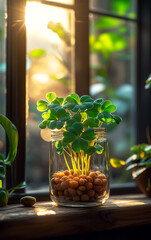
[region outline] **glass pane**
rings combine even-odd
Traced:
[[[137,11],[137,0],[90,0],[90,9],[95,10],[99,10],[103,12],[106,12],[111,14],[115,14],[121,16],[123,16],[131,18],[136,18],[137,16],[136,9]]]
[[[42,189],[46,186],[48,187],[48,180],[49,144],[50,130],[41,130],[37,127],[41,121],[41,114],[36,109],[36,102],[41,99],[45,99],[46,92],[55,92],[59,96],[65,97],[74,91],[73,72],[73,67],[74,33],[73,24],[74,18],[73,11],[67,10],[33,2],[27,2],[26,11],[27,42],[27,98],[28,102],[27,117],[27,137],[26,160],[26,172],[27,190]]]
[[[3,0],[1,0],[0,3],[0,113],[4,114],[5,116],[6,102],[5,94],[6,92],[6,31],[5,27],[6,23],[6,17],[5,19],[6,13],[6,2]],[[5,134],[4,129],[3,129],[0,124],[0,153],[3,154],[4,154],[5,150],[4,146],[5,142]]]
[[[136,27],[135,23],[104,16],[98,17],[90,15],[90,53],[91,75],[90,93],[93,98],[103,97],[105,99],[111,99],[112,101],[117,107],[116,113],[124,119],[117,128],[114,126],[108,128],[108,137],[110,145],[110,157],[125,159],[128,157],[130,148],[135,142],[135,121],[136,123],[135,115],[136,111],[135,98],[136,70]],[[111,183],[119,183],[131,181],[131,174],[123,169],[122,175],[121,173],[122,169],[115,169],[111,168],[112,173],[111,176]],[[106,23],[110,23],[110,25],[106,25]]]
[[[74,4],[74,0],[46,0],[48,1],[60,3],[69,4],[73,5]]]

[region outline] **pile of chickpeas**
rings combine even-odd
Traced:
[[[89,171],[89,172],[86,176],[84,173],[79,175],[80,174],[76,173],[72,170],[70,172],[67,170],[65,171],[61,171],[53,174],[51,181],[51,193],[55,198],[56,201],[61,202],[69,201],[84,202],[94,202],[105,196],[106,192],[107,179],[106,178],[105,174],[104,174],[99,171],[93,172],[95,171]]]

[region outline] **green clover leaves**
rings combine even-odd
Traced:
[[[101,146],[95,143],[96,136],[95,133],[95,128],[101,128],[102,125],[118,124],[123,120],[118,116],[113,114],[116,110],[116,106],[112,104],[109,100],[105,101],[101,98],[94,100],[88,95],[84,95],[80,97],[76,93],[72,93],[65,98],[60,97],[56,97],[56,94],[52,92],[46,94],[47,101],[43,100],[39,100],[37,103],[37,110],[42,112],[42,116],[43,120],[38,126],[42,129],[47,128],[47,127],[53,130],[55,129],[59,129],[63,130],[63,140],[56,142],[57,153],[62,154],[64,147],[70,147],[75,152],[79,152],[82,150],[86,154],[91,155],[96,152],[101,154],[103,150]]]

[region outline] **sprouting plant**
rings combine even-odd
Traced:
[[[58,154],[63,154],[67,167],[70,173],[70,168],[66,157],[66,153],[70,157],[72,165],[74,172],[81,172],[87,174],[89,170],[90,164],[90,159],[92,155],[96,152],[100,155],[103,151],[103,147],[98,143],[98,138],[95,133],[95,129],[103,127],[105,125],[113,124],[114,123],[118,124],[121,122],[121,118],[119,116],[112,114],[116,109],[115,105],[112,104],[110,100],[105,101],[101,98],[94,100],[89,96],[85,95],[80,97],[75,93],[70,94],[67,98],[56,97],[56,93],[47,93],[46,97],[48,101],[40,100],[37,103],[37,110],[43,112],[42,115],[43,121],[39,125],[40,128],[43,129],[47,127],[53,130],[56,129],[63,131],[63,138],[56,142],[56,148]]]
[[[8,190],[7,189],[3,187],[4,183],[5,175],[5,166],[11,166],[11,165],[15,158],[17,153],[18,139],[18,132],[15,126],[8,118],[1,114],[0,115],[0,124],[4,129],[8,137],[9,143],[9,151],[7,156],[5,160],[3,156],[0,152],[0,206],[4,206],[7,205],[8,199],[9,196],[17,189],[19,189],[25,187],[25,182],[22,182],[16,186]]]

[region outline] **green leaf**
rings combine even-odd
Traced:
[[[122,118],[116,115],[112,115],[112,117],[115,121],[118,125],[122,120]]]
[[[65,100],[69,103],[77,103],[77,101],[73,98],[70,96],[68,96]]]
[[[83,95],[80,99],[80,103],[89,102],[93,102],[93,100],[90,96],[86,95]]]
[[[90,129],[87,129],[82,133],[81,138],[85,139],[86,140],[91,141],[95,139],[96,137],[95,132],[94,134],[94,130],[89,128]]]
[[[101,98],[99,98],[95,100],[94,103],[96,102],[101,104],[103,101],[103,99]]]
[[[104,109],[104,112],[109,113],[115,112],[116,110],[116,106],[111,104],[112,105],[110,105]]]
[[[56,120],[57,118],[57,113],[55,109],[51,109],[50,112],[50,116],[49,120]]]
[[[151,83],[151,74],[148,79],[147,78],[146,83]]]
[[[86,112],[80,112],[81,118],[81,122],[83,122],[87,119],[87,115]]]
[[[92,110],[100,112],[101,108],[101,104],[97,102],[94,102],[94,106]]]
[[[145,167],[140,167],[136,170],[137,169],[133,169],[133,171],[132,175],[134,179],[145,171],[146,171],[147,168]],[[132,167],[135,168],[135,166]]]
[[[91,147],[93,146],[89,147],[86,151],[86,154],[90,155],[90,156],[95,153],[96,150],[95,147]]]
[[[56,150],[58,154],[62,154],[63,152],[63,148],[61,146],[60,148],[56,148]]]
[[[75,140],[77,137],[76,135],[70,132],[64,132],[63,135],[64,137],[63,141],[67,143],[69,143]]]
[[[56,115],[57,113],[57,118],[60,119],[64,117],[69,116],[69,113],[66,112],[65,109],[59,109],[58,111],[57,109]]]
[[[122,160],[114,158],[112,158],[111,157],[110,162],[112,166],[112,167],[117,168],[119,168],[125,165],[125,162]]]
[[[39,128],[44,129],[47,127],[47,120],[42,121],[39,125]]]
[[[127,167],[126,170],[129,170],[133,169],[139,165],[136,163],[134,164],[132,164]]]
[[[126,12],[130,9],[131,5],[131,1],[129,0],[115,0],[113,1],[112,2],[112,8],[114,11],[116,13],[120,15],[122,15],[126,14]]]
[[[72,144],[72,148],[75,152],[79,152],[81,150],[86,150],[88,147],[88,142],[86,140],[79,138],[75,140]]]
[[[69,119],[67,122],[67,127],[71,127],[73,124],[74,123],[77,121],[74,119]]]
[[[9,145],[9,151],[6,159],[3,160],[4,164],[8,165],[12,165],[11,164],[14,160],[16,156],[17,152],[18,140],[18,132],[15,126],[8,118],[1,114],[0,115],[0,123],[4,129],[8,137]]]
[[[56,147],[57,152],[58,154],[62,154],[63,150],[62,144],[61,141],[57,141],[55,145]]]
[[[147,145],[147,144],[142,143],[144,144],[135,145],[129,149],[131,150],[131,151],[136,153],[139,154],[144,151]]]
[[[0,152],[0,161],[1,159],[3,163],[4,158],[2,154]]]
[[[83,128],[83,124],[78,122],[74,122],[76,123],[73,123],[72,127],[74,128],[78,136],[79,135],[82,133]]]
[[[84,123],[82,124],[86,127],[95,127],[93,128],[98,127],[99,123],[99,120],[95,118],[89,117],[91,118],[86,119]]]
[[[145,147],[144,150],[146,152],[147,152],[151,153],[151,145],[149,145]]]
[[[87,151],[88,145],[88,141],[84,140],[85,139],[80,138],[80,143],[81,149],[85,151],[86,149]]]
[[[48,105],[48,102],[47,102],[43,100],[39,100],[37,103],[37,110],[39,111],[43,111],[47,110],[48,106],[47,108]]]
[[[140,166],[142,166],[151,167],[151,158],[147,159],[145,162],[141,162],[137,164]]]
[[[66,115],[68,116],[65,116],[59,119],[62,121],[68,121],[70,118],[70,116]],[[68,113],[67,112],[67,114],[68,114]]]
[[[59,109],[57,112],[57,118],[62,121],[66,121],[70,119],[70,114],[63,109]]]
[[[89,117],[97,117],[97,116],[99,112],[96,110],[94,110],[90,109],[92,110],[87,110],[86,112]]]
[[[20,183],[16,186],[10,189],[9,190],[9,195],[11,195],[14,191],[18,189],[22,189],[26,187],[26,185],[25,181],[24,181]]]
[[[103,33],[99,36],[94,39],[94,43],[93,44],[91,47],[91,51],[96,52],[102,52],[106,58],[109,58],[110,55],[109,54],[113,52],[120,51],[125,49],[127,45],[126,46],[126,41],[124,37],[116,33],[112,33],[112,32],[110,33]]]
[[[55,144],[56,148],[58,148],[62,147],[61,141],[57,141]]]
[[[111,17],[108,17],[104,16],[100,18],[99,21],[96,22],[95,27],[97,29],[107,29],[116,27],[120,26],[122,22],[121,21],[121,20]]]
[[[63,108],[58,104],[56,104],[52,103],[48,105],[48,107],[50,110],[54,109],[56,111],[60,109],[61,108]]]
[[[145,89],[147,89],[151,88],[151,83],[146,83],[145,85]]]
[[[78,106],[80,107],[79,108],[83,111],[88,108],[85,106],[87,105],[82,104]]]
[[[42,114],[42,118],[47,119],[47,121],[50,117],[50,112],[45,112]]]
[[[66,105],[65,108],[69,110],[71,110],[77,105],[74,103],[70,103]]]
[[[58,128],[57,127],[57,120],[52,121],[49,125],[49,128],[52,129]]]
[[[72,149],[76,152],[80,152],[81,149],[80,138],[76,139],[72,144]]]
[[[4,180],[5,178],[5,167],[1,165],[0,166],[0,180]]]
[[[81,119],[82,117],[80,113],[75,114],[72,118],[72,119],[78,121],[76,122],[81,122]]]
[[[112,115],[108,113],[104,112],[102,114],[101,112],[98,116],[98,119],[102,122],[106,123],[107,124],[111,123],[112,119]]]
[[[67,126],[66,128],[68,132],[70,132],[77,136],[78,134],[76,130],[76,129],[71,126]]]
[[[82,105],[86,106],[86,109],[92,109],[94,105],[92,102],[84,102]]]
[[[30,56],[34,58],[38,58],[41,57],[46,54],[46,51],[43,49],[35,49],[30,52]]]
[[[77,102],[75,103],[78,103],[79,105],[80,101],[79,96],[75,93],[73,93],[69,95]]]
[[[103,112],[106,108],[112,104],[110,100],[106,100],[108,101],[104,101],[103,105],[102,105],[101,109]]]
[[[126,159],[125,164],[128,164],[134,162],[136,160],[140,159],[139,155],[137,154],[133,154],[133,155]]]
[[[80,109],[80,105],[76,105],[72,110],[72,112],[76,112]]]
[[[64,122],[63,122],[59,120],[57,122],[56,128],[59,129],[60,129],[64,126]]]
[[[101,145],[97,144],[95,147],[96,151],[98,154],[102,154],[102,153],[104,149]]]
[[[47,100],[51,103],[56,97],[56,94],[53,92],[49,92],[51,93],[47,93],[46,96]]]
[[[56,97],[56,99],[51,103],[56,104],[61,106],[62,104],[63,106],[64,100],[64,98],[60,97]]]

